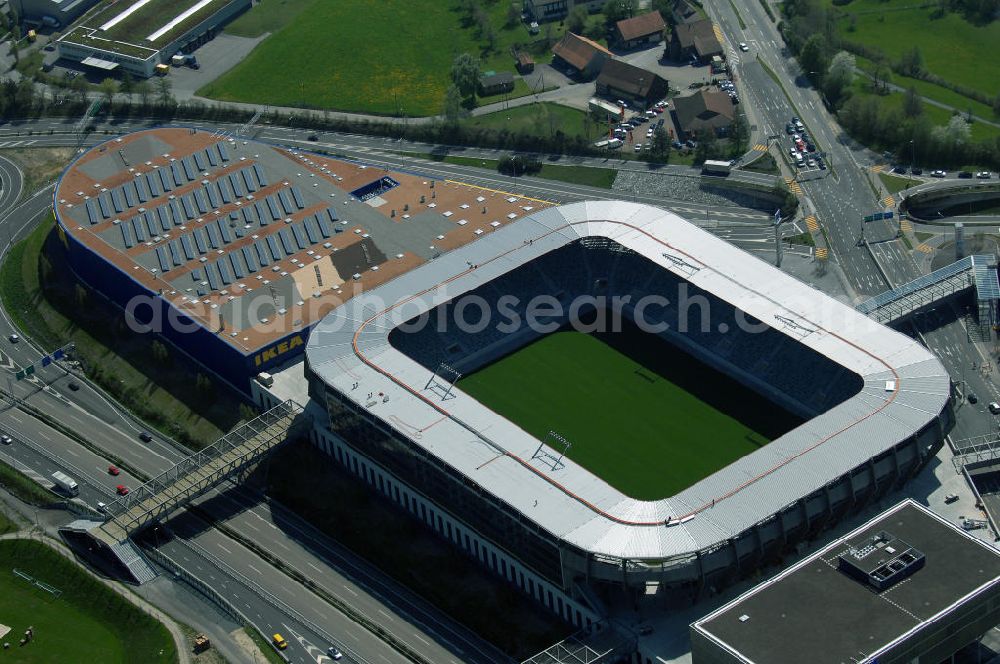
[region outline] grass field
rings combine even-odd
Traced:
[[[921,180],[884,173],[878,173],[880,179],[889,192],[889,193],[894,194],[909,187],[921,184]]]
[[[606,134],[607,127],[594,121],[584,111],[554,103],[542,102],[513,107],[507,110],[471,117],[463,121],[466,126],[508,131],[512,133],[537,134],[544,136],[553,136],[558,130],[569,136],[581,136],[589,140],[596,140]]]
[[[769,438],[719,409],[719,399],[757,408],[776,408],[735,384],[723,386],[725,378],[664,343],[628,326],[624,333],[597,336],[569,330],[555,332],[460,380],[460,389],[541,439],[552,429],[573,442],[567,456],[630,497],[647,500],[661,499],[672,495],[769,442]]]
[[[617,175],[617,170],[579,166],[565,166],[543,163],[541,171],[532,175],[540,178],[598,187],[610,189]],[[498,161],[494,160],[448,155],[433,155],[425,153],[408,153],[404,154],[434,161],[483,168],[496,171],[498,166]]]
[[[13,631],[5,640],[12,641],[12,651],[0,651],[0,660],[29,664],[38,663],[90,661],[112,664],[149,664],[177,662],[177,654],[173,640],[164,626],[135,607],[44,544],[36,541],[8,540],[0,542],[0,615],[3,623],[12,627]],[[37,579],[62,591],[58,598],[12,573],[15,567]],[[19,648],[16,641],[28,626],[33,626],[35,637],[30,644]]]
[[[551,56],[543,35],[530,36],[522,21],[507,25],[507,1],[482,3],[496,39],[491,50],[475,26],[467,25],[458,0],[343,0],[336,2],[313,0],[264,0],[225,28],[231,35],[254,36],[271,33],[240,65],[200,90],[197,94],[221,100],[409,116],[440,114],[454,56],[467,52],[482,58],[482,70],[513,71],[511,47],[516,46],[532,54],[538,62],[548,62]],[[551,23],[552,39],[557,40],[566,29],[558,23]],[[601,14],[590,16],[590,22],[601,22]],[[296,75],[288,76],[291,67]]]
[[[892,60],[898,60],[902,54],[916,45],[920,45],[926,69],[944,79],[982,92],[992,97],[1000,91],[1000,58],[996,58],[996,46],[1000,41],[1000,20],[984,26],[976,26],[968,22],[959,13],[949,12],[941,18],[933,18],[937,3],[916,3],[911,0],[855,0],[848,5],[839,9],[844,18],[836,22],[841,36],[854,43],[876,45]],[[849,15],[855,16],[856,28],[851,32]],[[826,0],[825,5],[832,7],[832,0]]]
[[[0,460],[0,486],[4,489],[24,502],[36,506],[46,506],[58,501],[58,497],[13,467]]]

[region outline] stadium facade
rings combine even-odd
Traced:
[[[650,206],[621,202],[586,202],[539,211],[484,236],[336,307],[316,326],[307,345],[305,362],[275,375],[272,387],[254,384],[255,397],[263,407],[290,398],[305,404],[315,419],[312,441],[415,517],[573,624],[585,626],[602,617],[601,592],[669,592],[696,598],[725,586],[906,482],[936,453],[953,421],[950,378],[940,362],[916,341],[889,329],[670,213]],[[632,499],[451,385],[448,372],[470,372],[545,333],[527,324],[502,333],[488,327],[467,333],[455,326],[413,326],[415,320],[441,321],[466,296],[495,306],[503,295],[516,295],[519,304],[544,294],[550,305],[610,296],[629,296],[621,311],[638,318],[637,303],[656,293],[669,296],[655,308],[660,337],[804,418],[805,423],[670,498],[652,502]],[[674,298],[680,288],[709,306],[683,309]],[[520,321],[529,312],[516,304]]]

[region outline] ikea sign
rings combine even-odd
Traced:
[[[255,367],[259,367],[283,356],[304,345],[304,341],[301,335],[296,335],[263,350],[254,356],[254,362]]]

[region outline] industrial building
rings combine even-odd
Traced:
[[[232,18],[251,7],[251,0],[108,0],[104,0],[62,35],[56,43],[60,57],[94,69],[110,73],[121,70],[137,77],[148,78],[156,72],[156,65],[167,63],[173,55],[179,52],[188,53],[213,37]]]
[[[98,145],[77,158],[61,176],[53,197],[59,232],[75,274],[158,335],[246,394],[250,377],[302,355],[311,328],[331,309],[352,297],[478,236],[478,222],[504,224],[526,212],[495,193],[410,173],[395,172],[178,126],[137,132]]]
[[[58,29],[69,25],[100,0],[13,0],[12,4],[16,9],[22,20],[30,24],[36,24]]]
[[[383,494],[497,573],[573,624],[585,627],[602,618],[602,593],[667,594],[696,599],[717,590],[908,481],[939,448],[953,421],[950,378],[938,360],[917,342],[875,322],[669,212],[640,204],[601,200],[544,209],[498,229],[484,228],[483,238],[446,254],[333,309],[311,333],[304,362],[275,374],[271,385],[253,384],[255,398],[263,408],[288,399],[307,404],[316,424],[311,441]],[[543,294],[563,302],[582,294],[633,295],[668,292],[682,283],[712,303],[711,329],[699,334],[678,334],[678,307],[663,307],[664,340],[802,417],[805,423],[669,498],[652,501],[634,500],[462,392],[440,368],[466,374],[540,336],[529,325],[504,335],[488,332],[400,333],[404,323],[438,312],[466,294],[489,302],[502,294]],[[724,324],[744,316],[765,325],[765,334],[742,334]]]
[[[747,664],[751,662],[794,664],[807,660],[815,664],[900,664],[916,662],[943,662],[1000,623],[1000,554],[994,547],[971,536],[909,498],[807,558],[699,620],[690,626],[693,664]]]

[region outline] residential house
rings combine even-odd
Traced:
[[[663,39],[666,23],[658,10],[650,12],[619,21],[615,25],[613,38],[616,46],[622,49],[629,49],[642,48],[660,43]]]
[[[561,40],[553,46],[552,51],[556,58],[556,64],[562,62],[574,71],[582,78],[589,80],[596,76],[601,70],[605,63],[612,58],[612,53],[606,48],[591,40],[571,32],[567,32]]]
[[[735,118],[735,107],[729,95],[720,91],[710,91],[703,89],[692,96],[673,98],[674,108],[673,112],[675,124],[681,138],[687,139],[694,138],[701,130],[709,130],[720,136],[726,135]]]
[[[533,20],[539,22],[558,20],[565,18],[572,9],[578,6],[584,6],[591,14],[600,11],[603,7],[605,0],[525,0],[523,7],[525,14]]]
[[[706,18],[689,23],[678,23],[672,30],[671,39],[668,49],[670,56],[675,60],[695,59],[700,62],[707,63],[714,55],[724,56],[723,48],[716,34],[714,24]]]
[[[620,99],[640,108],[646,108],[665,98],[669,90],[668,82],[657,74],[618,60],[608,60],[604,65],[596,82],[596,92],[611,99]]]
[[[524,74],[533,72],[535,65],[533,58],[528,54],[524,52],[518,52],[516,56],[516,67],[519,73]]]

